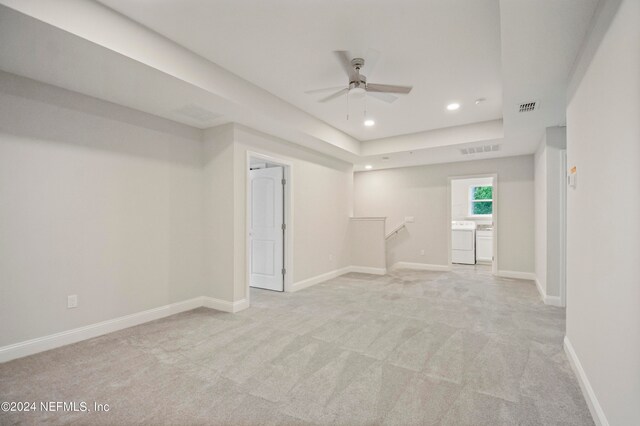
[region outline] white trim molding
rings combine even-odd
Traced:
[[[609,426],[609,423],[599,402],[585,372],[575,351],[567,336],[564,336],[564,346],[565,352],[569,360],[571,366],[577,379],[594,421],[597,426]]]
[[[249,306],[249,302],[246,298],[238,301],[232,302],[205,296],[201,299],[203,299],[202,306],[212,309],[218,310],[224,312],[235,313],[248,308]]]
[[[294,283],[290,291],[295,292],[314,285],[337,277],[346,273],[351,272],[351,267],[350,266],[334,270]]]
[[[543,301],[546,305],[558,307],[564,307],[559,296],[544,296]]]
[[[536,287],[544,304],[551,306],[564,307],[564,303],[563,305],[560,296],[550,296],[546,294],[543,290],[541,285],[539,281],[536,276],[535,280]]]
[[[531,272],[512,271],[504,270],[498,270],[497,276],[505,278],[519,279],[536,281],[536,277],[535,273]]]
[[[535,281],[536,287],[541,298],[544,301],[546,294],[543,290],[541,284],[538,279],[537,276],[534,281]]]
[[[349,272],[353,272],[369,274],[378,275],[386,275],[388,269],[384,268],[369,267],[361,266],[350,266],[349,268]]]
[[[236,313],[249,307],[248,298],[233,302],[226,301],[205,296],[201,296],[184,301],[170,304],[128,315],[73,329],[9,345],[0,348],[0,363],[4,362],[89,339],[166,317],[198,308],[203,307],[231,313]]]
[[[392,266],[391,270],[402,269],[412,269],[416,270],[437,271],[443,271],[441,272],[451,271],[451,267],[446,265],[440,265],[420,263],[406,262],[397,262]]]
[[[152,321],[203,306],[203,297],[198,297],[184,301],[170,304],[136,313],[69,330],[29,340],[5,346],[0,348],[0,363],[78,342]]]

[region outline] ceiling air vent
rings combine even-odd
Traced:
[[[499,150],[500,146],[499,144],[496,144],[492,145],[488,145],[473,147],[464,148],[460,149],[461,154],[463,155],[476,154],[494,152]]]
[[[174,110],[174,112],[184,117],[187,117],[198,122],[202,124],[208,124],[213,122],[213,121],[218,118],[222,116],[197,105],[192,104],[188,104],[178,109]]]
[[[538,102],[536,101],[532,101],[528,102],[525,102],[520,104],[519,108],[519,112],[521,113],[526,112],[530,112],[536,110],[538,107]]]

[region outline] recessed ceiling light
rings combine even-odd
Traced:
[[[458,103],[452,103],[447,105],[447,110],[451,111],[458,110],[460,108],[460,104]]]
[[[365,165],[365,169],[369,170],[373,168],[373,166],[371,165]]]
[[[375,125],[375,121],[372,119],[365,119],[364,124],[365,126],[370,127]]]

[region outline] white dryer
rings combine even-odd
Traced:
[[[475,241],[476,223],[473,221],[452,221],[451,233],[452,249],[452,263],[465,264],[476,264],[476,248]]]

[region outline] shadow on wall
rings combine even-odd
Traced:
[[[200,166],[201,160],[189,149],[184,149],[184,142],[199,142],[203,139],[200,130],[135,110],[12,74],[0,71],[0,96],[15,98],[10,102],[11,108],[1,110],[0,124],[6,123],[11,124],[2,126],[4,132],[23,138],[29,137],[43,141],[57,142],[67,145],[72,144],[82,148],[109,151],[122,155],[134,156],[191,166]],[[81,120],[69,120],[79,114],[83,116]],[[40,117],[37,121],[32,120],[34,116]]]

